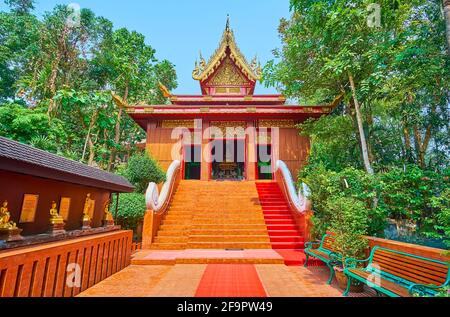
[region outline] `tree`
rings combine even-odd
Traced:
[[[39,36],[39,21],[33,16],[29,14],[19,14],[15,12],[8,13],[0,11],[0,101],[12,100],[16,99],[16,93],[18,89],[17,81],[26,74],[27,65],[29,58],[36,54],[35,44],[37,43]]]
[[[12,100],[17,104],[29,107],[25,112],[41,117],[44,108],[50,125],[63,121],[64,136],[59,142],[57,148],[51,148],[46,137],[40,135],[24,138],[12,132],[11,136],[42,148],[46,147],[73,159],[113,171],[117,162],[124,162],[136,150],[134,145],[144,139],[144,132],[131,118],[123,115],[123,111],[111,101],[110,90],[119,91],[130,102],[166,103],[166,99],[158,89],[158,82],[161,82],[171,89],[176,87],[176,74],[172,64],[164,60],[160,62],[154,57],[155,51],[146,43],[143,35],[123,29],[113,32],[113,24],[103,17],[97,16],[90,10],[82,9],[75,24],[70,18],[73,11],[69,6],[59,5],[39,19],[31,13],[33,1],[11,1],[9,2],[17,9],[10,12],[0,12],[0,106]]]
[[[316,1],[292,0],[291,5],[293,13],[291,20],[282,20],[279,29],[284,45],[282,49],[275,51],[275,56],[281,60],[277,63],[271,62],[265,67],[264,78],[266,85],[274,85],[289,97],[298,99],[302,102],[317,104],[329,103],[338,95],[343,95],[342,104],[334,110],[332,115],[347,116],[352,119],[360,144],[362,162],[367,172],[372,173],[373,168],[389,162],[415,162],[424,168],[432,163],[437,169],[445,166],[445,154],[449,144],[441,136],[448,132],[449,71],[449,59],[445,52],[445,31],[439,4],[433,1],[417,0],[400,4],[394,1],[381,1],[381,25],[374,27],[367,25],[369,1],[360,0]],[[402,147],[392,146],[392,142],[401,142]],[[353,161],[353,166],[361,165]],[[386,149],[393,151],[387,154]]]
[[[164,181],[166,177],[164,171],[160,167],[158,163],[146,152],[142,153],[138,153],[134,155],[130,158],[128,163],[125,169],[122,173],[135,187],[135,192],[140,193],[144,193],[148,186],[150,182],[154,182],[158,184]]]
[[[25,14],[29,14],[34,8],[34,5],[35,1],[33,0],[5,0],[5,3],[10,6],[10,7],[12,11],[21,15]]]
[[[450,0],[442,0],[446,26],[446,36],[448,49],[448,53],[450,56]]]
[[[154,56],[155,50],[150,46],[145,43],[145,37],[141,34],[135,31],[131,32],[124,28],[114,31],[110,40],[104,42],[99,53],[94,61],[97,71],[102,74],[106,84],[110,85],[114,91],[120,94],[124,102],[139,102],[158,103],[166,102],[158,88],[158,82],[163,82],[169,89],[176,88],[176,76],[173,65],[167,61],[158,62]],[[116,114],[116,123],[114,137],[114,144],[111,151],[107,170],[111,170],[114,166],[117,152],[121,150],[121,138],[123,127],[127,124],[122,122],[127,119],[123,119],[123,109],[119,108]]]

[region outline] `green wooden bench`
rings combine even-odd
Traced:
[[[416,294],[422,296],[434,296],[439,289],[449,285],[450,277],[450,264],[444,262],[416,255],[376,246],[372,250],[368,259],[364,260],[358,260],[350,258],[345,260],[345,267],[344,272],[348,279],[348,285],[346,290],[343,295],[347,297],[353,279],[365,284],[374,289],[378,294],[382,293],[390,297],[410,297]],[[365,268],[357,267],[365,263],[369,263]]]
[[[304,266],[307,267],[309,258],[310,256],[318,259],[326,264],[330,270],[330,276],[327,284],[331,284],[333,278],[335,273],[334,270],[333,265],[341,263],[341,256],[333,251],[333,244],[334,240],[332,236],[328,234],[325,234],[320,242],[308,242],[304,245],[306,247],[304,251],[306,256],[306,260]],[[312,247],[319,245],[318,249]]]

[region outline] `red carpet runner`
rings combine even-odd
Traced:
[[[304,264],[306,258],[303,251],[304,247],[304,240],[303,233],[300,232],[293,217],[289,206],[281,190],[276,182],[262,182],[256,184],[257,189],[262,207],[272,247],[275,250],[284,258],[286,265],[298,266]],[[318,265],[319,263],[314,260],[310,260],[309,265]]]
[[[244,264],[209,264],[206,268],[196,292],[196,297],[268,297],[254,265]]]

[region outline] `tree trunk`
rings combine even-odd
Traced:
[[[92,129],[94,126],[98,115],[98,111],[95,111],[91,119],[86,137],[86,139],[81,160],[83,162],[85,157],[86,149],[87,146],[89,146],[89,158],[88,165],[92,166],[94,159],[95,155],[95,151],[94,144],[91,137],[91,133]],[[80,113],[81,118],[81,122],[83,122],[82,117]],[[85,128],[84,125],[83,123],[83,127]]]
[[[52,64],[52,69],[49,81],[50,100],[48,108],[48,116],[50,117],[55,107],[54,97],[56,93],[56,81],[58,73],[60,63],[66,47],[65,44],[66,38],[68,31],[67,27],[65,27],[61,35],[58,40],[57,47],[57,51],[55,59]]]
[[[358,129],[360,137],[360,141],[362,150],[363,160],[366,171],[370,174],[374,174],[374,172],[371,166],[366,139],[364,131],[362,118],[360,110],[360,105],[358,99],[357,100],[356,88],[352,74],[349,71],[348,75],[352,91],[355,109],[358,127]]]
[[[448,48],[447,51],[450,56],[450,0],[443,0],[443,7],[445,20],[446,28],[446,36]]]
[[[116,145],[120,142],[121,126],[121,122],[123,110],[122,107],[119,107],[119,111],[117,117],[115,128],[115,134],[114,141]],[[111,150],[107,171],[111,171],[114,166],[114,164],[117,152],[116,148],[115,147],[111,149]],[[123,100],[126,104],[127,100],[129,91],[128,84],[127,84],[125,88],[125,90]]]
[[[421,141],[422,138],[418,127],[416,126],[418,125],[414,125],[413,129],[415,145],[417,156],[418,165],[423,169],[425,166],[425,153],[423,149],[422,140]]]
[[[405,153],[406,161],[408,162],[412,162],[412,153],[411,140],[410,131],[405,120],[402,123],[403,133],[405,148]]]

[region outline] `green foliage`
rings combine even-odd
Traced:
[[[144,193],[147,188],[149,183],[152,182],[158,184],[165,181],[166,177],[164,171],[160,167],[158,163],[147,153],[138,153],[130,157],[127,166],[123,172],[123,174],[135,187],[135,191],[138,193]]]
[[[327,202],[327,208],[331,214],[331,225],[330,229],[334,235],[333,249],[344,258],[359,258],[364,257],[364,252],[368,246],[368,241],[362,237],[362,236],[367,234],[368,224],[368,210],[362,202],[353,198],[343,197],[335,197]]]
[[[333,214],[328,206],[335,200],[339,198],[344,198],[353,199],[362,204],[367,211],[367,233],[374,236],[381,236],[385,227],[388,214],[388,211],[380,201],[380,198],[383,188],[376,175],[370,175],[361,170],[350,167],[346,168],[339,172],[327,170],[323,165],[309,165],[304,169],[300,179],[309,185],[312,191],[311,198],[313,202],[314,215],[312,219],[314,226],[312,232],[315,238],[319,238],[329,230],[333,223]],[[377,204],[373,203],[376,198]]]
[[[30,11],[34,9],[34,0],[4,0],[5,3],[10,6],[12,11],[15,12],[19,14],[25,14],[30,12]]]
[[[326,207],[335,199],[343,197],[361,202],[368,211],[368,234],[382,235],[387,218],[405,219],[417,224],[419,235],[447,240],[449,230],[448,215],[448,171],[450,147],[449,129],[450,79],[450,57],[447,53],[444,18],[441,12],[442,1],[415,0],[401,1],[383,0],[375,2],[381,6],[381,25],[373,28],[366,23],[370,13],[367,9],[372,0],[316,0],[291,0],[292,18],[281,20],[279,31],[283,44],[282,48],[275,50],[275,59],[265,66],[263,78],[266,85],[275,86],[288,97],[297,99],[301,104],[330,104],[338,96],[342,96],[329,115],[302,123],[299,127],[302,134],[311,138],[311,152],[308,163],[298,177],[312,188],[315,215],[313,219],[317,238],[332,225],[332,213]],[[355,101],[359,99],[363,134],[367,142],[367,160],[376,172],[370,177],[362,171],[364,159]],[[355,89],[351,88],[352,77]]]
[[[263,78],[266,85],[276,86],[289,97],[298,99],[301,103],[316,104],[330,103],[337,96],[342,95],[342,100],[329,117],[320,119],[315,125],[311,123],[302,126],[306,133],[314,138],[313,153],[317,151],[317,158],[330,169],[337,170],[345,166],[362,167],[362,157],[358,139],[359,133],[355,122],[356,116],[349,76],[354,77],[356,95],[361,104],[364,133],[368,143],[369,160],[376,170],[388,165],[416,164],[423,169],[441,170],[447,168],[449,161],[450,141],[448,128],[450,95],[450,55],[446,54],[445,25],[441,11],[441,1],[416,0],[403,2],[392,7],[392,0],[383,0],[376,3],[381,5],[381,26],[371,28],[367,23],[369,13],[366,7],[374,2],[370,0],[346,0],[326,1],[291,0],[292,16],[290,20],[281,20],[279,30],[284,46],[275,51],[275,59],[266,65]]]
[[[0,12],[0,105],[10,106],[10,101],[27,107],[2,110],[1,135],[61,154],[73,159],[111,171],[136,151],[135,144],[143,140],[145,133],[137,124],[111,101],[110,90],[117,91],[124,99],[133,102],[162,103],[166,102],[158,88],[158,82],[163,82],[170,90],[176,87],[176,75],[173,64],[165,60],[159,62],[155,57],[155,50],[147,44],[143,35],[124,28],[114,31],[112,22],[87,9],[81,9],[79,24],[72,25],[67,23],[72,10],[67,5],[58,5],[40,18],[32,12],[34,0],[8,0],[11,12]]]
[[[38,148],[55,153],[64,154],[64,150],[65,141],[67,136],[64,127],[64,123],[60,120],[56,119],[49,121],[45,108],[37,108],[33,109],[17,104],[12,103],[0,106],[0,136],[17,140],[23,143],[32,144]]]
[[[424,233],[428,236],[434,238],[443,239],[446,244],[450,249],[450,188],[446,188],[439,197],[431,197],[431,205],[435,211],[432,217],[426,219],[428,226],[428,230]],[[432,221],[434,217],[437,221]]]
[[[123,193],[125,194],[120,194],[119,198],[118,213],[117,211],[116,223],[120,224],[124,229],[135,230],[139,222],[142,220],[146,210],[145,200],[145,196],[140,193]],[[112,202],[112,210],[114,210],[116,203],[117,196]]]
[[[305,182],[311,187],[314,213],[313,220],[314,226],[313,233],[317,238],[324,234],[333,225],[332,212],[327,205],[338,197],[345,197],[354,199],[362,203],[368,211],[367,220],[368,227],[367,231],[369,235],[382,236],[388,218],[409,220],[417,225],[417,233],[425,237],[441,239],[445,242],[449,243],[450,222],[449,211],[450,199],[449,195],[450,189],[449,185],[448,170],[443,177],[442,174],[430,171],[425,171],[414,165],[407,166],[403,169],[393,167],[371,176],[362,170],[349,167],[337,172],[326,169],[323,165],[318,164],[307,166],[300,175],[301,180]]]

